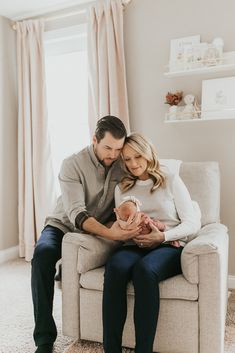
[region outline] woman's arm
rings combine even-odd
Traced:
[[[169,230],[164,232],[165,234],[165,241],[169,241],[181,239],[194,234],[200,230],[201,226],[201,215],[199,207],[195,209],[189,193],[186,187],[181,178],[176,174],[173,181],[172,190],[175,206],[181,223],[175,227]]]
[[[171,242],[175,240],[183,239],[190,235],[194,234],[198,232],[201,226],[201,214],[198,206],[198,210],[195,209],[189,193],[185,185],[179,176],[175,174],[172,184],[172,190],[175,207],[180,220],[181,221],[178,225],[171,229],[163,232],[159,231],[153,224],[150,224],[152,232],[148,234],[143,236],[141,235],[137,236],[133,239],[139,246],[144,247],[154,247],[158,246],[163,242]]]

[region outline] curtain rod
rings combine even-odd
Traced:
[[[50,21],[51,21],[67,17],[73,16],[78,14],[82,14],[86,13],[87,9],[86,8],[84,9],[85,8],[76,11],[73,11],[61,14],[50,16],[49,15],[44,17],[39,17],[39,18],[44,20],[45,22]],[[122,0],[122,2],[124,9],[133,1],[131,0]],[[12,26],[13,30],[16,30],[16,24],[15,22]]]
[[[73,11],[61,14],[50,16],[40,17],[37,19],[42,19],[46,22],[52,21],[55,20],[72,16],[80,14],[82,14],[86,13],[87,10],[85,9],[79,9],[81,10]],[[16,30],[16,24],[15,22],[12,26],[13,29]]]

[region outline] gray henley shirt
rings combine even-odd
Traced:
[[[63,162],[59,175],[59,179],[61,190],[61,195],[57,200],[56,206],[53,213],[46,218],[45,225],[50,225],[61,229],[64,233],[69,232],[81,232],[82,228],[78,221],[84,221],[89,216],[93,217],[102,224],[106,223],[110,218],[112,214],[114,206],[114,191],[115,187],[120,181],[124,173],[119,159],[113,163],[107,173],[107,168],[102,165],[97,158],[92,145],[85,148],[81,151],[67,158]]]

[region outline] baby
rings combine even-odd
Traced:
[[[149,234],[152,230],[150,223],[157,227],[159,231],[163,231],[167,228],[163,223],[158,220],[154,220],[152,219],[144,213],[140,212],[140,208],[141,204],[140,204],[139,200],[132,196],[128,197],[123,200],[118,207],[114,209],[119,225],[122,229],[131,230],[134,223],[134,227],[139,226],[142,228],[141,235]],[[170,241],[170,245],[177,247],[180,247],[180,243],[176,240],[177,241]]]

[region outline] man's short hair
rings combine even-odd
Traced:
[[[95,134],[98,144],[104,137],[106,132],[108,132],[116,139],[121,139],[126,137],[127,136],[127,132],[125,127],[122,121],[118,118],[114,116],[108,115],[98,120],[96,127]]]

